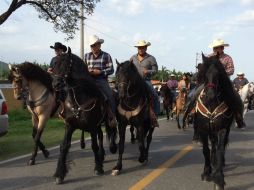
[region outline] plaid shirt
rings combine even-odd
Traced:
[[[166,84],[167,84],[168,88],[175,90],[178,86],[178,81],[174,79],[175,80],[170,80],[172,79],[168,80]]]
[[[219,58],[220,60],[220,61],[224,67],[226,72],[228,76],[230,76],[234,74],[234,66],[233,61],[231,57],[231,56],[228,55],[224,53],[222,55],[221,54]],[[214,52],[213,54],[209,55],[211,56],[216,55]]]
[[[101,51],[99,55],[96,58],[92,52],[88,53],[85,54],[85,63],[87,64],[88,68],[92,68],[97,69],[101,71],[103,72],[98,76],[96,77],[97,79],[102,78],[106,79],[108,75],[110,75],[114,73],[114,70],[111,56],[108,53]]]

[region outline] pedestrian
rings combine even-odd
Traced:
[[[152,99],[150,103],[150,114],[151,122],[153,127],[159,127],[159,125],[157,119],[158,114],[159,116],[160,110],[159,97],[151,82],[151,78],[158,70],[158,66],[155,57],[147,53],[147,47],[151,45],[151,43],[144,40],[140,40],[133,46],[137,48],[137,54],[134,54],[130,59],[130,60],[137,68],[139,73],[142,77],[146,83],[151,95]]]
[[[114,69],[112,59],[109,53],[106,52],[101,50],[101,46],[104,42],[104,40],[95,35],[93,35],[89,37],[89,45],[91,49],[91,52],[85,54],[85,63],[87,64],[90,75],[94,78],[96,84],[99,88],[104,96],[106,102],[108,123],[110,127],[115,127],[117,126],[116,115],[115,117],[116,112],[116,108],[115,101],[113,97],[112,89],[110,87],[107,80],[109,75],[113,74],[114,73]]]

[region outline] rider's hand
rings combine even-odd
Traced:
[[[148,72],[148,70],[147,69],[143,69],[143,75],[146,76],[147,76]]]
[[[97,69],[90,68],[88,69],[90,74],[94,76],[100,75],[101,73],[101,71]]]

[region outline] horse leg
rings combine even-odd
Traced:
[[[164,108],[166,112],[167,120],[169,120],[169,106],[164,105]]]
[[[98,135],[99,149],[98,153],[101,161],[103,162],[105,159],[105,151],[103,145],[103,133],[101,127],[98,129]]]
[[[143,126],[139,126],[141,127],[138,127],[139,133],[139,148],[140,154],[139,159],[138,159],[140,163],[144,163],[145,159],[146,161],[145,150],[145,141],[144,143],[145,136],[145,132]]]
[[[155,129],[151,127],[148,131],[148,134],[146,139],[147,143],[145,151],[146,163],[148,160],[149,150],[150,144],[152,140],[152,135],[154,130]]]
[[[117,164],[114,168],[113,166],[112,173],[110,173],[114,176],[118,175],[122,169],[122,156],[124,152],[125,137],[126,129],[126,125],[124,126],[120,121],[119,126],[119,152]]]
[[[56,183],[57,184],[61,184],[63,181],[65,177],[68,172],[68,170],[66,162],[67,156],[69,149],[71,146],[71,141],[72,135],[75,129],[70,125],[67,124],[66,128],[65,133],[64,139],[61,145],[60,146],[60,154],[58,160],[57,167],[54,175]]]
[[[103,166],[103,161],[99,154],[99,148],[97,140],[97,135],[99,135],[99,129],[95,129],[96,126],[94,126],[94,129],[89,133],[91,134],[92,148],[94,154],[95,162],[94,174],[97,175],[102,175],[104,173]]]
[[[210,155],[210,151],[208,141],[208,135],[203,134],[201,135],[201,139],[203,146],[203,153],[205,160],[204,170],[202,174],[201,173],[201,177],[202,181],[210,181],[211,179],[211,168]]]
[[[130,126],[131,139],[131,143],[134,144],[135,144],[135,138],[134,131],[135,129],[133,125]]]
[[[109,140],[109,145],[110,151],[113,155],[114,154],[117,152],[117,146],[116,142],[117,134],[117,128],[115,127],[110,127],[105,121],[106,125],[105,123],[106,127],[106,130],[107,136]],[[102,134],[102,131],[101,132]]]
[[[85,141],[84,134],[84,130],[82,130],[81,133],[80,143],[81,149],[85,149]]]
[[[224,129],[218,132],[218,143],[216,149],[216,162],[214,166],[213,179],[215,184],[214,186],[214,190],[224,190],[225,183],[224,179],[223,166],[223,162],[225,154],[225,139],[227,135],[226,129]]]
[[[38,143],[38,145],[43,154],[45,158],[48,158],[49,156],[49,151],[46,149],[44,144],[39,140]],[[37,133],[37,129],[34,125],[32,135],[33,139],[34,139]]]
[[[176,110],[176,118],[178,129],[181,129],[180,122],[179,124],[179,119],[180,111],[178,110]]]

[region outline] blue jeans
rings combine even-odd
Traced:
[[[115,101],[113,97],[112,89],[110,87],[108,83],[105,79],[96,79],[95,81],[97,86],[98,86],[99,89],[102,93],[106,101],[109,101],[109,104],[114,115],[115,115],[116,111],[116,105]]]
[[[159,98],[157,93],[152,84],[149,80],[145,80],[145,81],[150,92],[152,97],[153,105],[153,109],[156,115],[158,116],[160,112],[160,107]]]

